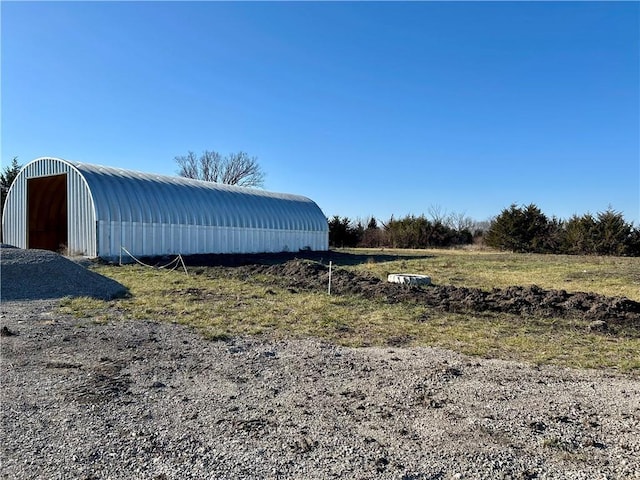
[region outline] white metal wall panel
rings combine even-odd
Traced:
[[[21,248],[26,248],[27,242],[27,197],[26,180],[21,180],[19,173],[14,182],[10,188],[5,203],[2,219],[3,242]]]
[[[135,255],[150,255],[208,253],[248,253],[328,249],[328,227],[326,217],[315,203],[305,197],[230,186],[176,177],[162,176],[50,158],[40,158],[26,165],[20,172],[9,193],[2,222],[4,241],[26,249],[27,178],[67,173],[68,217],[69,228],[68,237],[69,249],[91,256],[118,258],[122,246]]]

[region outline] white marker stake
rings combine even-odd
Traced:
[[[331,286],[332,268],[332,263],[330,260],[329,267],[329,273],[328,290],[328,295],[331,295]]]

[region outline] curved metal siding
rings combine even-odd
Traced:
[[[74,165],[84,176],[93,193],[99,220],[151,223],[183,224],[245,228],[260,228],[298,230],[327,231],[326,219],[315,203],[305,197],[230,186],[176,177],[161,176],[92,165],[78,163]]]
[[[5,242],[21,248],[27,248],[27,180],[33,178],[63,174],[67,174],[67,204],[68,228],[67,249],[72,252],[79,252],[88,256],[97,256],[96,235],[96,217],[91,192],[81,174],[68,162],[50,158],[39,158],[29,163],[22,168],[11,187],[7,196],[5,212],[2,219],[3,237]]]
[[[9,197],[12,236],[6,236],[7,240],[26,236],[26,179],[38,176],[68,173],[69,248],[93,256],[118,257],[122,245],[135,255],[151,255],[181,253],[237,253],[293,251],[303,248],[318,250],[328,250],[328,226],[325,216],[317,205],[306,197],[231,186],[176,177],[163,176],[55,159],[43,158],[35,160],[26,166],[18,177],[23,177],[15,193]],[[26,238],[11,243],[26,247]]]

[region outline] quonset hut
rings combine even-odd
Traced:
[[[38,158],[23,167],[9,190],[2,219],[3,242],[22,248],[39,248],[57,251],[63,249],[75,254],[112,259],[120,257],[122,246],[137,257],[173,254],[230,253],[255,253],[309,250],[323,251],[328,249],[328,223],[320,208],[311,200],[302,196],[232,186],[177,177],[164,176],[52,158]]]

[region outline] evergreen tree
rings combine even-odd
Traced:
[[[627,254],[627,243],[632,231],[631,225],[626,223],[622,214],[609,208],[604,212],[598,213],[595,229],[595,234],[596,241],[595,250],[597,254],[604,255],[623,255]]]
[[[492,222],[485,239],[487,245],[504,250],[509,250],[517,252],[545,252],[548,238],[549,222],[547,218],[536,205],[532,204],[522,207],[512,204],[509,209],[504,209]]]
[[[3,172],[0,175],[0,184],[1,206],[2,212],[4,211],[4,207],[7,196],[11,185],[17,176],[20,171],[22,167],[18,164],[17,157],[14,157],[10,165],[4,168]]]

